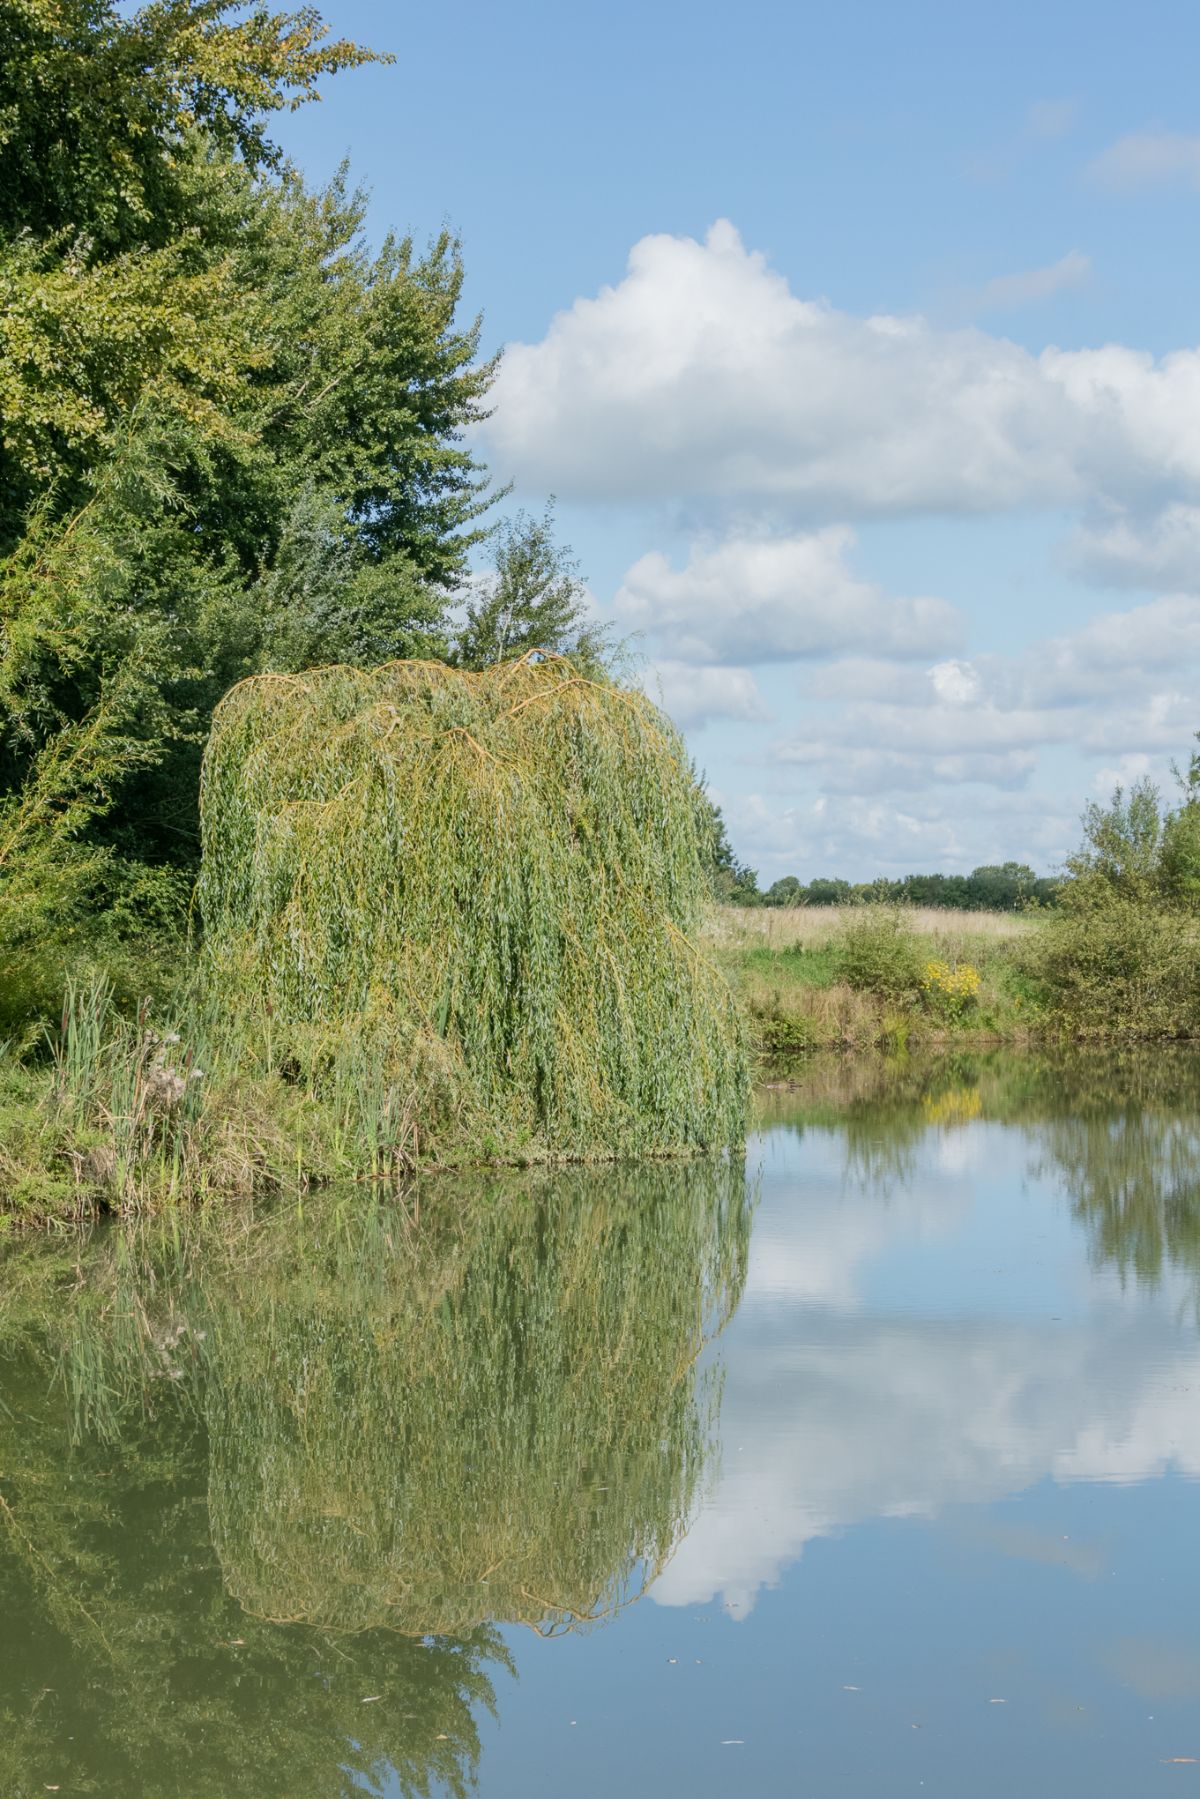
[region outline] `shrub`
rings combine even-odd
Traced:
[[[1049,917],[1024,949],[1022,963],[1035,984],[1039,1001],[1060,1023],[1079,1035],[1186,1036],[1200,1031],[1200,956],[1195,923],[1185,916],[1109,890],[1102,898],[1094,887]]]
[[[921,990],[922,960],[917,939],[907,918],[899,911],[875,907],[866,907],[851,916],[843,926],[838,953],[837,971],[840,979],[855,990],[873,994],[895,1003],[913,1001]]]
[[[972,963],[931,959],[924,964],[921,980],[921,989],[926,1002],[930,1009],[953,1019],[960,1019],[978,1003],[982,980],[978,970]]]

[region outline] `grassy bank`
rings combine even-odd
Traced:
[[[860,1049],[953,1039],[1018,1041],[1049,1025],[1029,972],[1029,952],[1041,926],[1032,917],[1001,913],[964,913],[921,908],[900,913],[852,907],[804,908],[790,910],[722,909],[710,923],[710,948],[743,1006],[757,1051],[770,1057],[820,1049]]]
[[[863,907],[774,910],[722,908],[711,919],[707,944],[744,1008],[753,1044],[760,1055],[775,1056],[818,1050],[980,1042],[1171,1040],[1200,1035],[1200,929],[1196,920],[1139,906],[1110,903],[1093,911],[1014,914]]]
[[[269,1007],[255,1015],[223,1013],[184,987],[164,1012],[143,1004],[132,1017],[123,1013],[101,974],[71,984],[58,1026],[22,1049],[0,1043],[0,1225],[75,1220],[106,1213],[134,1214],[355,1182],[394,1187],[408,1184],[418,1171],[609,1160],[615,1153],[600,1146],[589,1154],[557,1145],[521,1116],[500,1117],[448,1078],[414,1083],[411,1069],[397,1069],[388,1044],[352,1024],[314,1029],[299,1047],[296,1034],[278,1031]]]
[[[9,1222],[41,1223],[109,1212],[140,1212],[352,1181],[402,1185],[422,1169],[566,1160],[562,1150],[513,1115],[469,1104],[453,1081],[414,1086],[355,1024],[315,1027],[301,1057],[268,1006],[250,1020],[198,1004],[181,950],[181,987],[130,1013],[101,975],[75,982],[58,1025],[26,1043],[0,1046],[0,1211]],[[773,1062],[795,1070],[809,1052],[932,1049],[945,1054],[990,1044],[1053,1045],[1077,1041],[1106,1047],[1200,1036],[1200,943],[1194,918],[1114,902],[1092,911],[1026,915],[849,908],[754,911],[720,908],[710,915],[702,952],[735,991],[763,1075]]]

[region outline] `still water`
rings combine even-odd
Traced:
[[[1200,1055],[1158,1053],[1054,1062],[984,1057],[922,1066],[817,1068],[766,1095],[745,1163],[562,1172],[429,1187],[402,1206],[331,1195],[253,1219],[10,1245],[0,1263],[0,1796],[455,1795],[644,1799],[1121,1796],[1200,1788]]]

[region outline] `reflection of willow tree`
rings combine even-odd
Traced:
[[[383,1631],[348,1638],[313,1629],[283,1630],[246,1616],[225,1590],[207,1536],[204,1432],[184,1404],[161,1404],[153,1421],[133,1419],[115,1443],[87,1440],[71,1450],[62,1393],[51,1391],[41,1357],[4,1368],[0,1536],[0,1790],[9,1799],[60,1791],[156,1795],[156,1799],[211,1799],[272,1793],[311,1799],[381,1790],[384,1771],[393,1767],[404,1794],[467,1793],[480,1755],[477,1712],[495,1707],[494,1673],[511,1666],[503,1642],[491,1627],[422,1645]]]
[[[377,1213],[243,1290],[212,1293],[206,1352],[212,1536],[230,1589],[252,1614],[357,1629],[382,1623],[411,1634],[460,1632],[490,1618],[548,1629],[607,1615],[654,1578],[677,1544],[691,1510],[711,1431],[714,1390],[693,1371],[707,1333],[722,1322],[739,1291],[748,1228],[741,1173],[724,1164],[563,1175],[535,1183],[516,1206],[474,1205],[466,1238],[430,1254],[387,1246]]]
[[[467,1790],[478,1762],[477,1713],[494,1705],[493,1672],[511,1666],[495,1623],[521,1620],[548,1630],[603,1616],[640,1590],[679,1540],[702,1476],[716,1394],[695,1358],[736,1302],[745,1268],[749,1215],[741,1169],[725,1163],[533,1177],[520,1189],[423,1199],[419,1228],[356,1197],[258,1221],[244,1232],[199,1225],[181,1242],[98,1233],[90,1253],[23,1250],[0,1332],[0,1792],[91,1790],[190,1795],[274,1792],[314,1796],[376,1789],[391,1766],[405,1794]]]

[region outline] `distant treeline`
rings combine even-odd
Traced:
[[[879,877],[867,883],[853,883],[841,878],[817,878],[805,883],[793,875],[782,877],[762,892],[755,871],[733,862],[718,873],[718,888],[723,902],[734,905],[778,907],[825,906],[861,903],[893,903],[971,911],[1019,911],[1035,905],[1054,904],[1062,885],[1061,879],[1036,875],[1033,869],[1017,862],[980,866],[967,875],[911,874],[898,879]]]

